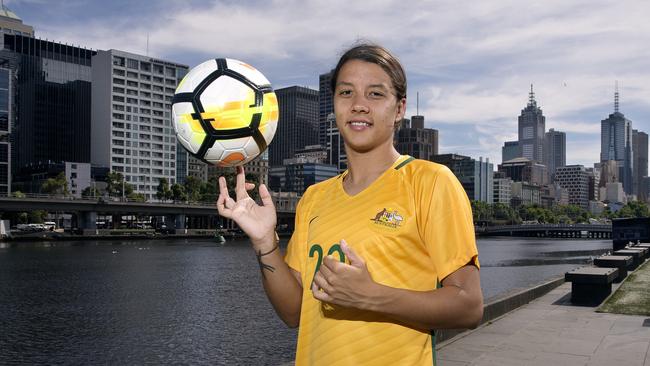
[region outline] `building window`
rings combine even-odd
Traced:
[[[138,69],[138,61],[133,59],[127,59],[127,68],[134,69]]]
[[[113,56],[113,65],[120,66],[124,66],[125,62],[125,59],[122,57],[117,56]]]

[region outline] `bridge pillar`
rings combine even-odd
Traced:
[[[182,234],[186,233],[185,223],[186,219],[185,214],[173,214],[165,216],[165,221],[168,229],[172,229],[177,234]]]
[[[79,212],[77,216],[78,218],[78,228],[81,229],[83,235],[98,235],[96,223],[97,219],[97,212]]]

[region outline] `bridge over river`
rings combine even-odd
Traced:
[[[94,199],[67,197],[57,197],[42,195],[31,195],[23,198],[7,197],[0,197],[0,212],[25,212],[37,210],[44,210],[49,212],[66,213],[72,214],[75,218],[76,227],[86,232],[94,232],[97,228],[96,224],[98,215],[112,215],[114,226],[123,215],[157,216],[165,218],[165,223],[168,229],[183,229],[187,228],[200,229],[208,229],[223,225],[223,227],[233,227],[226,219],[219,216],[216,207],[216,202],[138,202],[130,200],[125,200],[101,198]],[[295,215],[294,211],[279,209],[278,214],[278,225],[284,225],[289,229],[293,228]]]
[[[599,238],[608,239],[612,237],[612,228],[611,224],[528,224],[524,225],[508,225],[477,227],[475,228],[476,234],[480,236],[506,236],[529,237],[571,238]]]

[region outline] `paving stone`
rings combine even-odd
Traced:
[[[589,356],[584,356],[558,353],[545,352],[541,353],[538,353],[534,359],[530,362],[527,362],[526,365],[535,366],[547,366],[551,365],[556,366],[575,366],[586,365],[589,361]]]
[[[552,352],[560,354],[564,354],[582,356],[588,357],[594,354],[600,343],[602,338],[597,340],[587,339],[565,338],[558,337],[548,340],[548,343],[544,345],[544,352]]]
[[[484,346],[492,348],[497,346],[501,343],[506,339],[502,334],[489,332],[485,331],[479,332],[474,332],[460,339],[453,344],[455,344]]]
[[[453,365],[468,363],[472,365],[518,365],[571,366],[575,365],[612,366],[650,366],[650,327],[642,327],[644,317],[596,312],[594,307],[567,306],[563,301],[571,291],[570,284],[565,284],[548,294],[466,335],[450,343],[440,345],[439,358],[459,363]],[[446,366],[443,360],[439,365]]]
[[[477,345],[467,345],[451,343],[450,347],[444,347],[436,351],[438,359],[442,360],[446,360],[462,362],[471,362],[487,352],[494,348],[493,347]]]
[[[650,338],[644,338],[632,337],[624,335],[607,335],[601,343],[594,354],[594,359],[612,359],[619,360],[623,362],[628,362],[639,363],[644,361],[648,348]]]
[[[492,333],[496,333],[504,335],[510,335],[515,333],[523,327],[525,327],[528,323],[524,320],[520,319],[516,320],[509,319],[507,318],[501,318],[489,324],[485,324],[482,328],[482,330]]]

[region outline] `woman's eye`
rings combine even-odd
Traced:
[[[349,90],[341,90],[340,92],[339,90],[339,95],[342,96],[347,96],[351,94],[351,91]]]
[[[372,97],[379,98],[384,96],[384,94],[380,92],[372,91],[374,92],[370,92],[370,96]]]

